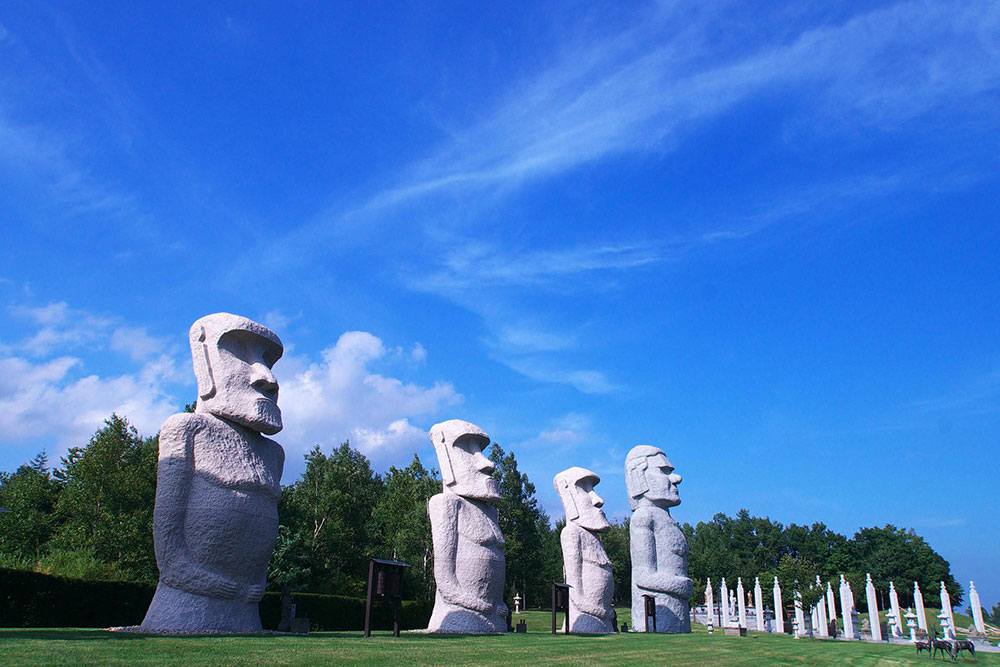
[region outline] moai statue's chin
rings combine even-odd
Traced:
[[[680,503],[677,487],[683,478],[677,474],[662,450],[651,446],[642,445],[634,447],[628,454],[625,462],[626,484],[633,516],[630,522],[630,548],[632,563],[632,608],[633,630],[646,632],[644,595],[652,595],[655,599],[655,629],[661,633],[679,633],[690,632],[689,599],[692,593],[692,583],[687,574],[687,541],[677,522],[671,517],[669,508]]]
[[[282,427],[280,410],[277,405],[278,385],[271,369],[284,350],[280,341],[272,331],[243,317],[220,312],[197,320],[189,332],[199,396],[195,413],[176,414],[167,419],[160,432],[157,487],[153,523],[155,553],[160,574],[156,591],[141,627],[142,631],[168,633],[249,633],[262,631],[258,604],[264,593],[267,566],[278,530],[277,504],[284,458],[282,447],[262,434],[276,434]]]
[[[594,472],[578,467],[572,467],[554,476],[554,485],[562,501],[566,515],[566,525],[560,536],[567,584],[569,584],[569,628],[570,632],[597,634],[615,632],[612,602],[614,586],[611,562],[606,553],[598,533],[607,531],[611,526],[602,510],[603,501],[593,488],[601,480]]]
[[[492,475],[494,467],[482,452],[491,440],[479,427],[461,420],[450,420],[431,427],[429,436],[437,454],[443,482],[443,492],[429,499],[428,506],[434,549],[434,570],[437,589],[434,608],[428,627],[428,632],[451,633],[497,634],[506,633],[508,609],[503,602],[505,574],[504,539],[499,527],[497,510],[491,503],[499,499],[499,487]]]

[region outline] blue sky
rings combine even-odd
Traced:
[[[186,328],[202,314],[228,310],[269,324],[287,344],[276,368],[285,420],[286,484],[299,476],[304,451],[350,439],[382,470],[413,455],[434,462],[425,434],[432,423],[452,417],[474,421],[515,454],[551,515],[562,512],[550,478],[572,464],[596,470],[609,515],[626,516],[623,457],[635,443],[661,444],[685,480],[677,519],[694,522],[743,507],[786,523],[821,521],[849,535],[862,525],[912,526],[949,560],[964,587],[974,578],[986,605],[1000,600],[1000,530],[995,519],[1000,418],[1000,227],[997,223],[1000,132],[1000,7],[994,2],[883,3],[438,3],[102,3],[100,12],[71,3],[13,2],[0,7],[0,468],[11,470],[45,446],[54,457],[85,441],[114,410],[149,434],[196,393],[186,349]]]

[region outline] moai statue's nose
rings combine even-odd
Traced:
[[[259,362],[252,365],[251,376],[251,386],[267,395],[276,394],[278,387],[277,381],[273,373],[265,364]]]
[[[602,507],[604,503],[603,499],[594,491],[591,491],[590,493],[593,505],[598,508]]]
[[[676,473],[673,473],[669,475],[670,482],[674,485],[679,485],[683,480],[682,476]]]

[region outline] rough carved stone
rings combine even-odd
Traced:
[[[248,633],[261,631],[258,603],[264,594],[267,566],[278,530],[277,504],[285,454],[279,444],[266,437],[282,430],[281,414],[277,405],[278,385],[271,369],[284,350],[279,338],[267,328],[248,319],[222,312],[198,319],[190,329],[190,341],[199,396],[195,413],[176,414],[167,419],[160,432],[157,487],[153,523],[155,553],[160,574],[157,588],[140,630],[169,633]]]
[[[570,632],[595,634],[615,632],[612,603],[614,585],[611,564],[598,534],[610,529],[610,524],[602,510],[603,500],[593,489],[600,479],[594,472],[579,467],[572,467],[554,476],[554,485],[563,503],[567,523],[560,536],[567,583],[571,586],[569,593]],[[633,616],[633,626],[641,626],[643,615]]]
[[[678,524],[671,516],[669,508],[680,504],[678,489],[681,479],[662,450],[651,446],[641,445],[633,448],[626,457],[625,471],[630,507],[634,511],[630,524],[630,547],[632,563],[632,619],[644,618],[643,595],[654,595],[656,607],[656,631],[662,633],[677,633],[690,632],[689,598],[692,592],[692,582],[687,576],[687,562],[688,544]],[[645,631],[644,624],[634,622],[636,631]],[[729,604],[724,590],[722,604]]]
[[[461,420],[450,420],[431,427],[429,436],[437,454],[443,482],[443,492],[432,497],[428,502],[434,549],[434,569],[437,588],[434,608],[428,627],[428,632],[451,633],[497,634],[506,633],[508,609],[502,600],[505,576],[504,538],[499,527],[497,509],[490,503],[500,499],[498,482],[492,477],[493,465],[482,453],[491,440],[479,427]]]

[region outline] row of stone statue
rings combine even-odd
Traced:
[[[157,486],[153,524],[155,553],[160,576],[153,600],[139,630],[163,633],[241,633],[261,631],[258,604],[265,591],[267,565],[278,531],[277,507],[284,456],[281,446],[267,437],[282,430],[277,381],[272,370],[284,349],[273,331],[244,317],[219,312],[197,320],[190,329],[190,344],[199,393],[195,412],[172,415],[160,430]],[[470,422],[451,420],[433,426],[429,433],[441,468],[443,491],[429,499],[437,593],[428,632],[506,633],[508,610],[503,601],[505,574],[504,540],[493,503],[500,498],[492,464],[482,452],[490,441],[486,433]],[[644,596],[655,598],[655,629],[660,632],[690,632],[689,599],[693,584],[687,576],[687,542],[668,509],[680,503],[677,486],[682,481],[661,449],[638,445],[625,457],[626,479],[632,516],[631,539],[633,620],[645,617]],[[567,523],[561,538],[569,600],[570,631],[599,634],[614,631],[612,567],[598,534],[611,527],[601,508],[604,501],[593,491],[600,478],[589,470],[573,466],[555,476],[554,483],[565,508]]]
[[[772,625],[769,610],[765,611],[759,578],[755,578],[752,601],[744,588],[742,579],[738,577],[736,590],[730,590],[723,577],[720,588],[721,603],[715,605],[711,578],[707,580],[704,609],[695,609],[695,619],[709,626],[716,625],[725,628],[742,628],[781,633],[785,632],[783,613],[775,613]],[[922,592],[918,583],[914,582],[913,598],[916,614],[908,608],[905,615],[901,613],[897,592],[891,580],[889,586],[889,608],[886,612],[888,637],[883,638],[881,624],[870,620],[879,618],[878,598],[870,573],[866,577],[866,601],[869,621],[866,635],[874,641],[892,638],[916,640],[919,633],[926,635],[928,628]],[[825,595],[810,609],[807,623],[799,591],[795,592],[793,632],[797,637],[807,634],[810,628],[818,637],[829,637],[838,617],[835,597],[831,582],[827,582]],[[843,636],[850,639],[862,639],[862,630],[857,621],[859,615],[855,605],[853,590],[844,575],[840,575],[839,591]],[[950,596],[942,580],[940,584],[940,603],[939,624],[946,639],[955,639],[955,626]],[[974,583],[970,581],[970,602],[975,630],[981,634],[985,632],[985,628],[980,599]],[[778,578],[774,576],[773,593],[774,609],[783,610],[782,593]],[[817,575],[814,587],[822,588],[821,578]]]

